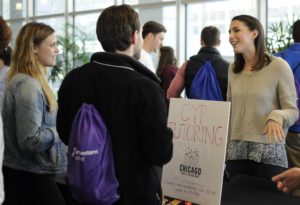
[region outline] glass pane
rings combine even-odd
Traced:
[[[3,15],[4,19],[8,19],[21,18],[25,17],[25,10],[26,0],[3,0]]]
[[[167,31],[166,35],[165,36],[164,42],[163,44],[167,46],[171,46],[174,50],[176,55],[176,40],[177,36],[176,29],[176,6],[165,6],[167,7],[163,7],[163,15],[162,24],[166,27]]]
[[[79,15],[75,17],[75,24],[77,29],[75,31],[75,35],[77,39],[77,42],[81,45],[84,40],[85,42],[85,51],[91,54],[95,52],[102,51],[104,51],[103,50],[97,38],[96,33],[96,23],[100,14],[101,13],[92,13],[94,14],[83,15]]]
[[[10,0],[3,0],[2,4],[3,6],[2,13],[3,11],[3,18],[6,19],[10,18],[10,11],[9,13],[10,9],[10,3],[9,5]]]
[[[41,22],[51,26],[55,31],[56,35],[64,35],[65,31],[64,32],[65,18],[63,17],[57,17],[55,18],[39,19],[35,20],[38,22]]]
[[[200,48],[200,37],[201,31],[203,27],[211,25],[215,26],[220,29],[221,35],[221,44],[219,48],[218,48],[222,55],[227,56],[233,56],[233,51],[232,47],[229,43],[229,36],[228,31],[230,23],[232,17],[242,14],[248,14],[253,16],[257,16],[257,10],[256,1],[254,0],[241,1],[237,0],[230,0],[226,1],[208,2],[188,4],[187,11],[187,58],[193,55],[197,54]],[[229,9],[223,9],[225,8],[231,8]]]
[[[64,13],[65,11],[65,0],[35,0],[35,15],[39,16],[40,15],[47,15],[51,14]]]
[[[114,0],[75,0],[75,10],[78,11],[87,10],[98,9],[105,8],[109,6],[114,5]]]
[[[267,26],[268,24],[267,37],[268,35],[267,46],[270,53],[276,53],[282,50],[287,48],[293,42],[292,35],[292,30],[291,28],[295,20],[300,19],[300,0],[290,0],[288,4],[283,1],[273,0],[269,0],[268,7],[268,15],[267,20],[268,18]]]
[[[68,10],[69,12],[73,12],[73,0],[68,0]]]
[[[281,20],[285,22],[291,21],[290,22],[292,23],[296,18],[300,17],[300,1],[298,0],[289,0],[288,5],[286,1],[273,0],[269,0],[268,3],[268,23],[269,25],[273,23],[277,22]]]
[[[12,30],[13,34],[13,35],[12,39],[11,44],[13,48],[14,44],[16,38],[18,34],[18,33],[22,27],[24,24],[25,26],[25,21],[11,21],[13,22],[9,22],[9,24]]]
[[[137,4],[154,3],[157,2],[162,2],[175,1],[173,0],[125,0],[125,3],[130,5]]]

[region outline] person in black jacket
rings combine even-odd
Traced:
[[[194,78],[202,64],[206,61],[211,61],[216,74],[217,79],[219,83],[221,92],[225,102],[226,98],[228,77],[228,71],[229,63],[223,59],[220,53],[217,48],[220,44],[220,32],[217,27],[212,26],[204,27],[201,33],[201,48],[198,53],[198,54],[193,56],[181,66],[172,82],[167,92],[167,98],[169,99],[173,97],[179,97],[184,88],[186,92],[188,99],[189,90],[190,92],[190,87]]]
[[[105,121],[111,138],[117,178],[119,182],[120,199],[114,204],[127,205],[161,205],[161,186],[160,177],[157,172],[156,166],[162,166],[170,161],[173,153],[172,130],[167,127],[167,113],[164,102],[164,96],[157,77],[137,60],[141,50],[142,43],[141,28],[138,13],[128,5],[107,7],[98,18],[96,31],[98,39],[106,52],[99,52],[92,55],[90,62],[70,72],[63,81],[58,93],[58,102],[57,129],[62,140],[68,144],[71,125],[75,115],[83,101],[79,96],[78,86],[84,95],[85,102],[94,105]]]

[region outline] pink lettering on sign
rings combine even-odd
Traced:
[[[219,125],[206,125],[205,120],[209,111],[207,106],[203,105],[183,104],[180,111],[180,119],[168,122],[168,126],[173,130],[173,140],[182,140],[190,142],[199,143],[203,144],[214,145],[218,147],[221,147],[225,141],[224,136],[226,134],[223,128],[223,126]]]
[[[182,108],[181,109],[181,113],[180,111],[181,116],[180,116],[182,121],[184,121],[184,122],[193,120],[194,124],[202,124],[203,119],[203,115],[204,116],[207,114],[208,110],[207,106],[203,105],[197,105],[183,104]]]

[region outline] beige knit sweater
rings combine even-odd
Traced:
[[[229,136],[230,140],[240,140],[263,143],[268,143],[268,137],[262,134],[268,120],[271,119],[276,121],[283,125],[285,136],[289,127],[295,122],[298,117],[298,110],[296,104],[296,93],[293,74],[288,64],[280,58],[274,57],[269,65],[258,71],[243,71],[237,74],[232,72],[232,63],[230,66],[228,73],[228,82],[227,101],[231,101],[231,118]]]

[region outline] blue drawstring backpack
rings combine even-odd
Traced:
[[[109,134],[103,119],[95,107],[90,104],[83,103],[76,115],[73,121],[69,140],[67,157],[68,159],[67,180],[71,193],[75,199],[85,204],[106,205],[110,205],[119,199],[118,190],[119,184],[115,174],[115,170],[112,149]]]
[[[192,82],[189,93],[188,98],[193,99],[211,100],[218,101],[224,101],[218,81],[213,67],[211,61],[205,61],[201,66],[195,76]]]

